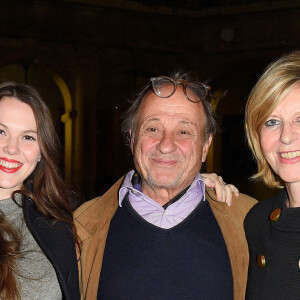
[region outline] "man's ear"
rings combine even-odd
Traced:
[[[131,152],[133,155],[134,143],[134,137],[131,129],[129,130],[130,140],[130,146]]]
[[[203,146],[202,153],[202,162],[205,162],[208,152],[208,150],[209,148],[213,137],[212,134],[210,134],[208,139],[205,142]]]

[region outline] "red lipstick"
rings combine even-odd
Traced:
[[[11,159],[9,159],[4,157],[0,157],[0,170],[6,173],[14,173],[18,171],[23,165],[23,164],[18,161]],[[14,164],[17,166],[11,167],[9,166],[9,164]]]

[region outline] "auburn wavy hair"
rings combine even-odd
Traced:
[[[67,223],[72,230],[76,243],[79,247],[79,243],[74,224],[72,215],[75,208],[78,204],[78,199],[77,194],[67,187],[61,174],[60,169],[60,143],[54,128],[50,113],[47,107],[36,90],[30,86],[13,82],[0,83],[0,102],[4,97],[15,98],[30,106],[34,114],[37,126],[38,143],[40,148],[41,155],[41,159],[32,174],[24,181],[22,189],[14,192],[13,194],[18,193],[31,198],[40,212],[54,223],[59,221]],[[14,275],[16,258],[21,255],[20,250],[21,241],[18,233],[10,223],[6,220],[4,215],[0,213],[0,299],[7,300],[11,300],[20,299]]]

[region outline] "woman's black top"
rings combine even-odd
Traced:
[[[259,203],[252,208],[246,217],[244,223],[245,231],[248,243],[250,260],[249,265],[246,299],[300,299],[300,208],[288,208],[286,204],[288,198],[286,190],[284,190],[272,198]]]

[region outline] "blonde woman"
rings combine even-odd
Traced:
[[[252,208],[245,220],[244,225],[249,248],[250,259],[246,299],[300,299],[300,166],[300,51],[295,51],[278,59],[269,65],[253,89],[249,97],[246,108],[246,128],[248,141],[257,162],[258,170],[254,178],[265,182],[269,187],[282,189],[277,196],[261,202]]]

